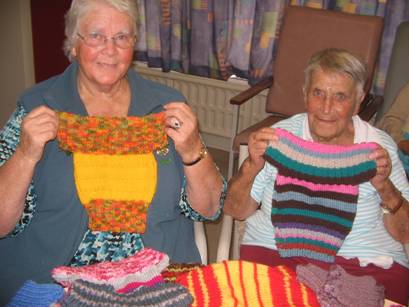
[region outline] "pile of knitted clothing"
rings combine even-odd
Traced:
[[[52,270],[52,276],[58,284],[39,285],[31,281],[23,286],[12,300],[9,306],[51,306],[55,307],[76,306],[160,306],[188,306],[193,302],[193,298],[186,288],[182,285],[167,281],[162,275],[162,271],[169,271],[169,257],[163,253],[149,248],[145,248],[133,256],[114,262],[104,262],[78,267],[61,266]]]
[[[165,282],[161,273],[169,264],[169,257],[165,254],[149,248],[146,248],[134,255],[116,262],[105,262],[79,267],[61,267],[55,268],[52,272],[53,278],[68,289],[67,294],[59,303],[62,306],[175,306],[187,306],[192,303],[192,297],[184,287],[178,284]]]

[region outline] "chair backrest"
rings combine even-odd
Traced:
[[[409,55],[409,21],[405,21],[400,24],[397,30],[391,55],[384,89],[384,102],[377,114],[376,118],[376,122],[378,122],[391,106],[393,102],[400,90],[409,80],[409,63],[408,59]]]
[[[368,66],[369,76],[365,89],[367,92],[370,87],[377,59],[383,27],[383,19],[375,16],[367,16],[296,6],[289,6],[286,11],[279,36],[277,54],[275,60],[273,73],[274,81],[267,98],[266,112],[277,113],[289,116],[305,111],[302,87],[304,83],[304,70],[311,55],[320,50],[333,47],[346,49],[362,58]]]

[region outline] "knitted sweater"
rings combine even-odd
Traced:
[[[59,120],[59,127],[57,135],[60,147],[65,151],[73,154],[75,182],[80,200],[87,211],[89,218],[89,229],[97,231],[132,232],[141,233],[145,232],[148,208],[156,191],[157,177],[157,167],[153,152],[166,149],[168,144],[163,124],[164,113],[147,115],[143,117],[116,117],[82,116],[64,112],[58,112]]]
[[[301,139],[283,129],[277,128],[274,130],[280,139],[266,150],[266,159],[279,170],[274,186],[276,192],[273,196],[271,218],[274,226],[278,251],[282,257],[301,256],[328,262],[333,262],[336,254],[351,229],[357,210],[356,205],[359,193],[358,184],[367,181],[376,174],[376,165],[374,160],[369,160],[368,155],[378,146],[374,143],[366,143],[344,146],[319,144]]]

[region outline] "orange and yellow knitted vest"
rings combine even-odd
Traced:
[[[156,190],[157,178],[157,164],[153,152],[165,149],[168,145],[163,123],[164,114],[160,113],[141,117],[117,117],[81,116],[64,112],[58,112],[59,122],[57,137],[61,150],[73,153],[74,177],[79,198],[88,213],[90,230],[103,231],[144,233],[146,227],[147,211]]]

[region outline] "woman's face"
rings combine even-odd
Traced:
[[[305,92],[305,100],[308,116],[308,120],[311,134],[314,140],[321,143],[345,145],[353,143],[354,131],[352,120],[352,116],[358,113],[360,103],[363,97],[358,97],[356,84],[348,75],[330,71],[326,71],[319,68],[312,73],[310,85]]]
[[[85,78],[87,82],[89,82],[99,87],[108,89],[118,83],[125,75],[132,62],[134,41],[130,47],[125,49],[119,48],[111,38],[122,34],[134,36],[133,30],[132,19],[126,14],[121,12],[110,6],[98,4],[95,8],[88,12],[80,21],[77,41],[71,52],[76,58],[80,66],[81,77]],[[81,37],[86,37],[90,35],[102,35],[108,38],[105,43],[101,46],[96,47],[88,45]]]

